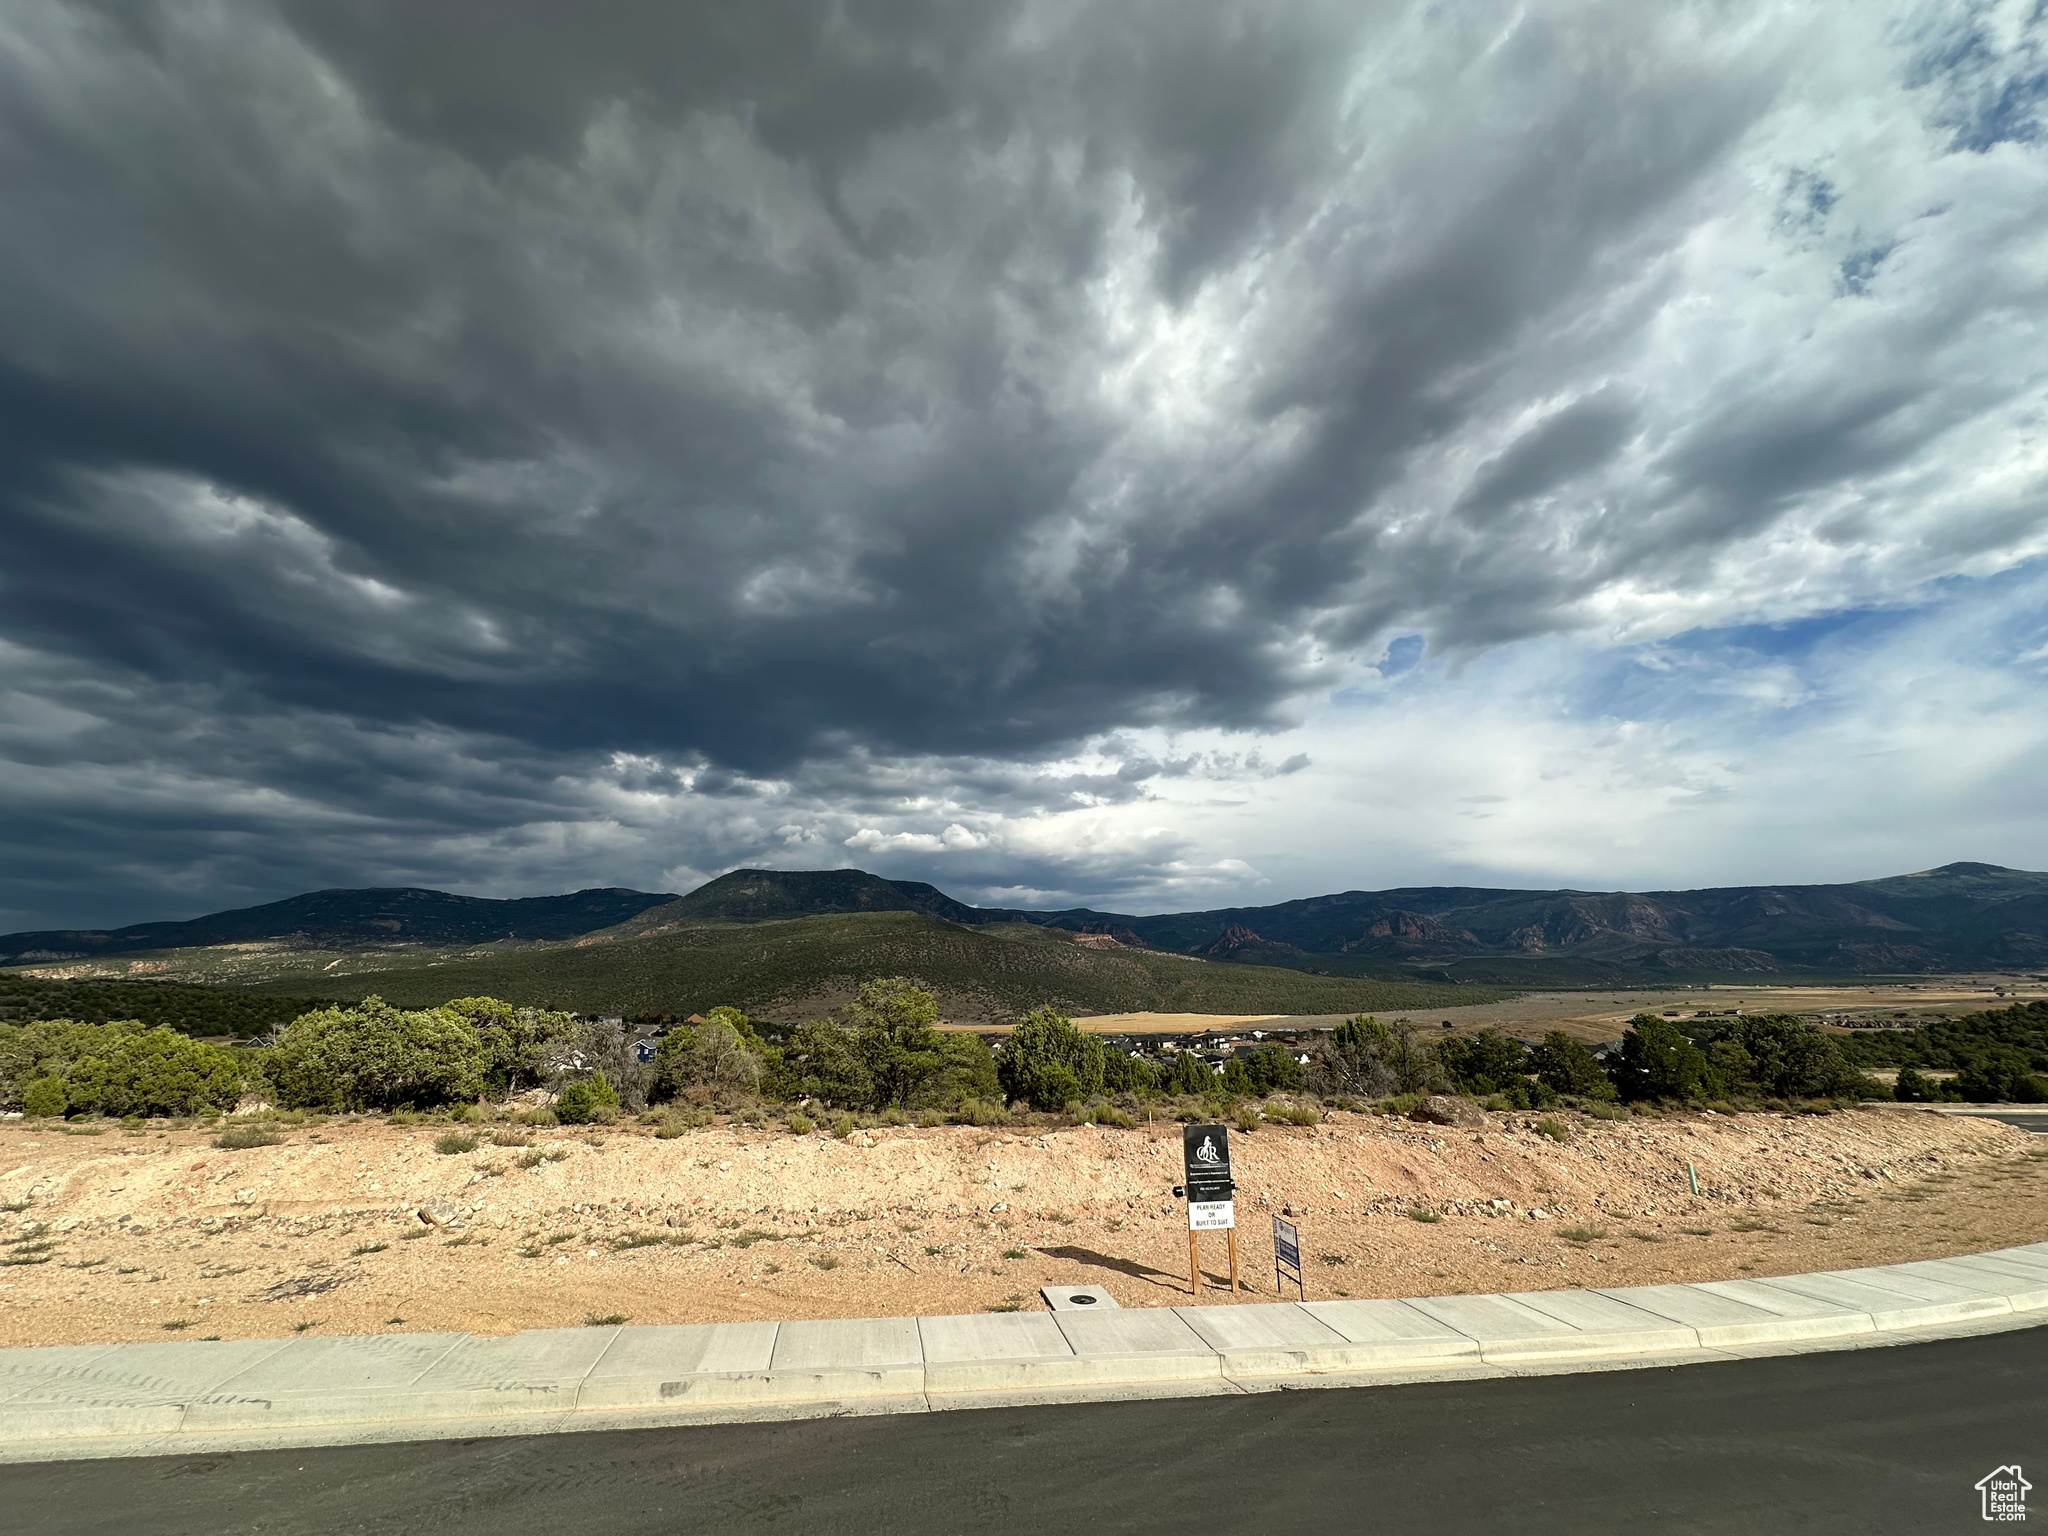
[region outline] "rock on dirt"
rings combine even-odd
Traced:
[[[1486,1125],[1486,1118],[1483,1112],[1466,1100],[1440,1095],[1432,1095],[1423,1099],[1410,1113],[1410,1119],[1420,1122],[1440,1125],[1474,1127]]]

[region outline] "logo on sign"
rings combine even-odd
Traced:
[[[1982,1498],[1982,1518],[1986,1521],[2006,1523],[2022,1523],[2027,1520],[2025,1497],[2032,1485],[2024,1479],[2020,1465],[2015,1463],[1996,1469],[1975,1484]]]
[[[1213,1138],[1205,1136],[1194,1154],[1195,1162],[1208,1166],[1221,1166],[1223,1160],[1217,1149]]]

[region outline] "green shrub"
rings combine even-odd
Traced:
[[[1884,1092],[1852,1065],[1834,1040],[1795,1015],[1744,1015],[1717,1031],[1707,1046],[1709,1093],[1771,1096],[1792,1099],[1881,1097]]]
[[[575,1041],[581,1032],[576,1020],[570,1013],[530,1008],[519,1008],[492,997],[473,997],[451,1000],[439,1010],[468,1022],[485,1053],[484,1073],[491,1087],[501,1094],[540,1084],[545,1078],[551,1058],[558,1049]]]
[[[807,1135],[815,1129],[816,1122],[807,1115],[800,1113],[792,1113],[787,1116],[786,1122],[792,1134]]]
[[[1558,1094],[1597,1100],[1612,1100],[1616,1089],[1601,1064],[1584,1045],[1562,1031],[1547,1032],[1531,1054],[1531,1063],[1535,1069],[1538,1081]]]
[[[954,1122],[980,1127],[1009,1124],[1011,1117],[1005,1106],[992,1100],[969,1098],[961,1102],[949,1116]]]
[[[1305,1081],[1305,1069],[1288,1049],[1275,1043],[1266,1043],[1238,1058],[1243,1064],[1253,1092],[1262,1096],[1277,1092],[1301,1090]]]
[[[0,1024],[0,1106],[34,1112],[101,1114],[124,1118],[215,1113],[233,1106],[243,1093],[242,1053],[207,1045],[165,1027],[147,1028],[132,1019],[96,1025],[71,1020],[43,1020],[20,1025]],[[37,1109],[30,1110],[26,1097],[34,1089]],[[58,1099],[52,1081],[62,1090],[63,1103],[51,1111]]]
[[[50,1076],[37,1079],[26,1086],[21,1095],[22,1112],[27,1116],[37,1118],[58,1118],[64,1115],[68,1106],[66,1085],[61,1077]]]
[[[2019,1050],[2005,1047],[1990,1049],[1966,1062],[1953,1080],[1953,1091],[1963,1100],[1980,1103],[2040,1103],[2048,1100],[2048,1081],[2033,1071],[2028,1057]]]
[[[285,1030],[265,1061],[265,1071],[282,1105],[357,1110],[436,1105],[475,1097],[483,1090],[490,1063],[489,1053],[470,1021],[447,1009],[400,1011],[371,996],[354,1008],[332,1008],[301,1016]]]
[[[996,1068],[1001,1089],[1010,1099],[1025,1101],[1040,1109],[1057,1111],[1078,1100],[1085,1101],[1102,1092],[1106,1052],[1101,1042],[1075,1027],[1068,1018],[1048,1006],[1028,1013],[1003,1046]]]
[[[1557,1103],[1560,1095],[1542,1081],[1524,1078],[1507,1086],[1496,1096],[1505,1108],[1528,1110],[1547,1108]]]
[[[1697,1100],[1706,1096],[1709,1085],[1709,1066],[1706,1056],[1673,1022],[1652,1014],[1638,1014],[1624,1033],[1620,1057],[1612,1077],[1621,1098],[1632,1101],[1658,1100],[1675,1101]]]
[[[1570,1129],[1562,1122],[1552,1117],[1544,1117],[1536,1122],[1534,1128],[1538,1134],[1558,1143],[1564,1143],[1571,1139]]]
[[[555,1116],[564,1124],[588,1124],[597,1119],[600,1110],[617,1111],[618,1095],[601,1071],[564,1086],[558,1095],[554,1107]]]
[[[225,1128],[213,1143],[223,1150],[242,1150],[280,1144],[287,1138],[277,1131],[256,1125],[239,1125]]]
[[[1437,1212],[1424,1207],[1411,1207],[1407,1214],[1411,1219],[1420,1223],[1431,1224],[1439,1222],[1441,1218]]]
[[[1941,1090],[1941,1084],[1909,1065],[1899,1069],[1893,1091],[1894,1100],[1901,1102],[1936,1102],[1946,1097]]]
[[[102,1037],[97,1051],[74,1062],[66,1075],[71,1110],[114,1116],[167,1116],[231,1110],[243,1094],[242,1064],[231,1051],[201,1042],[167,1028],[160,1027],[135,1033]]]
[[[1530,1049],[1520,1040],[1505,1035],[1493,1028],[1484,1028],[1469,1036],[1452,1035],[1438,1041],[1433,1050],[1438,1065],[1458,1092],[1480,1097],[1507,1092],[1525,1083],[1530,1066]]]
[[[1103,1082],[1104,1091],[1114,1094],[1148,1097],[1157,1093],[1161,1088],[1162,1072],[1157,1065],[1141,1057],[1105,1048]]]
[[[445,1155],[456,1155],[474,1151],[478,1144],[478,1138],[473,1135],[454,1132],[448,1132],[437,1136],[433,1144],[435,1152]]]
[[[1176,1055],[1171,1065],[1163,1075],[1163,1086],[1166,1091],[1187,1095],[1205,1095],[1217,1087],[1217,1076],[1209,1065],[1197,1052],[1183,1051]]]
[[[1233,1116],[1233,1124],[1238,1131],[1248,1133],[1257,1131],[1262,1123],[1258,1110],[1249,1104],[1238,1107]]]
[[[719,1095],[751,1094],[761,1087],[767,1068],[764,1045],[743,1011],[724,1005],[711,1009],[701,1025],[675,1025],[663,1035],[657,1047],[650,1096],[659,1100],[673,1098],[692,1087],[706,1088]]]
[[[829,1124],[830,1133],[836,1138],[843,1140],[849,1137],[857,1127],[854,1116],[848,1113],[839,1113],[832,1117]]]
[[[1322,1110],[1314,1105],[1295,1102],[1268,1102],[1263,1111],[1268,1120],[1299,1126],[1312,1126],[1320,1123],[1322,1119]]]
[[[976,1038],[955,1036],[951,1045],[936,1031],[941,1015],[934,995],[906,977],[889,977],[865,982],[841,1013],[841,1025],[850,1034],[851,1046],[869,1088],[861,1107],[901,1106],[925,1099],[927,1088],[950,1059],[957,1044],[966,1043],[983,1059],[989,1054]]]
[[[1340,1023],[1314,1058],[1308,1072],[1308,1085],[1320,1093],[1338,1093],[1370,1099],[1427,1092],[1439,1072],[1429,1047],[1419,1039],[1411,1023],[1403,1018],[1388,1026],[1367,1015],[1357,1015]]]
[[[866,1104],[875,1092],[872,1078],[854,1047],[853,1032],[830,1020],[814,1019],[801,1023],[784,1045],[779,1087],[785,1096],[810,1098],[834,1105]]]

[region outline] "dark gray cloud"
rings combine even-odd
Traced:
[[[1991,7],[1855,21],[1791,11],[1731,30],[1708,13],[1621,5],[1039,5],[399,3],[29,3],[0,32],[0,635],[12,660],[0,835],[13,921],[122,920],[322,884],[397,879],[492,888],[571,878],[682,880],[743,860],[916,859],[984,889],[1124,893],[1207,863],[1186,832],[1100,846],[1002,836],[997,824],[1131,802],[1174,780],[1276,773],[1248,749],[1174,747],[1172,733],[1283,730],[1406,631],[1454,653],[1556,633],[1755,617],[1865,599],[2034,547],[2039,504],[2011,477],[1924,529],[1928,484],[1998,460],[2033,387],[2016,342],[1968,357],[1966,342],[2039,304],[2024,256],[2038,240],[2038,24]]]

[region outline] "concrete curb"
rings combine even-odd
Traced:
[[[962,1316],[538,1330],[500,1338],[437,1334],[13,1349],[0,1351],[0,1463],[500,1435],[1170,1396],[1188,1396],[1669,1365],[1947,1337],[2048,1323],[2048,1242],[1962,1258],[1765,1279],[1578,1291]]]

